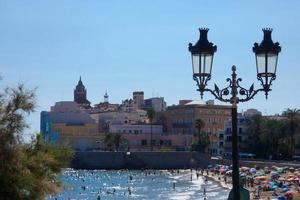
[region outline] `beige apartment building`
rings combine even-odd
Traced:
[[[76,124],[56,123],[52,123],[52,128],[53,132],[55,132],[59,133],[59,141],[60,143],[69,145],[74,149],[78,150],[99,149],[103,149],[104,147],[104,135],[103,133],[99,133],[98,130],[97,124]]]
[[[212,154],[216,154],[218,147],[218,131],[223,130],[226,122],[231,119],[231,106],[223,105],[214,105],[213,101],[203,102],[195,101],[191,101],[191,102],[181,105],[172,106],[168,107],[166,112],[165,112],[167,131],[168,134],[187,135],[192,135],[197,132],[195,121],[198,119],[202,119],[205,125],[202,130],[209,134],[210,141],[210,145],[207,151]]]

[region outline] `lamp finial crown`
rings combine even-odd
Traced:
[[[264,37],[262,43],[268,44],[269,45],[273,45],[272,37],[271,36],[273,29],[271,28],[263,28],[262,30],[264,34]]]
[[[207,34],[209,30],[209,28],[199,28],[200,33],[200,37],[199,41],[207,43],[210,43],[208,41]]]
[[[232,67],[232,71],[235,72],[236,70],[236,66],[234,64]]]

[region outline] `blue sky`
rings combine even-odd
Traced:
[[[62,0],[52,1],[26,1],[0,0],[0,73],[3,78],[1,86],[13,86],[19,83],[25,83],[26,87],[31,88],[37,87],[37,94],[38,106],[35,113],[28,118],[32,128],[28,132],[39,131],[39,114],[41,110],[48,110],[55,102],[65,100],[73,100],[73,91],[80,75],[88,91],[88,99],[94,104],[102,101],[106,89],[110,94],[110,102],[119,103],[123,99],[131,97],[133,90],[144,90],[146,98],[159,95],[165,97],[168,105],[177,104],[179,99],[201,99],[192,78],[192,72],[190,54],[187,47],[189,42],[195,43],[199,38],[198,27],[209,27],[209,40],[219,46],[214,58],[213,74],[210,86],[215,82],[221,87],[227,86],[225,80],[231,73],[231,66],[236,64],[238,76],[243,78],[243,86],[248,87],[253,81],[257,89],[260,85],[256,78],[255,59],[252,49],[253,43],[261,41],[263,35],[261,29],[265,27],[273,27],[273,40],[280,42],[282,49],[279,58],[277,78],[272,87],[273,90],[266,101],[263,93],[256,96],[254,100],[239,105],[239,111],[249,108],[257,108],[265,114],[281,113],[286,108],[299,108],[299,103],[300,94],[299,90],[300,80],[299,56],[300,34],[300,1],[263,1],[259,0],[247,1],[203,1],[195,0],[179,1],[163,0],[137,0],[68,1]],[[212,99],[211,94],[205,94],[204,100]]]

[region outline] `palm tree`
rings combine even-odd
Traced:
[[[264,145],[263,151],[264,151],[265,156],[270,156],[271,154],[274,159],[278,159],[279,153],[284,153],[282,152],[278,151],[283,149],[286,135],[284,133],[284,124],[282,121],[274,119],[265,119],[262,125],[262,128],[260,138]]]
[[[195,128],[199,131],[193,135],[197,138],[197,142],[194,142],[192,145],[192,149],[201,152],[205,152],[205,150],[208,146],[210,143],[209,137],[207,133],[202,131],[202,130],[205,125],[204,121],[200,118],[195,120]]]
[[[108,151],[113,151],[114,149],[114,135],[112,133],[108,133],[106,134],[105,135],[104,142],[106,147]]]
[[[199,133],[200,133],[205,124],[203,120],[199,118],[200,119],[196,119],[195,122],[195,127],[197,128],[198,132]]]
[[[147,112],[147,116],[150,122],[150,139],[151,151],[153,151],[153,147],[152,136],[152,125],[155,114],[155,112],[153,108],[152,107],[148,109]]]
[[[201,131],[205,124],[203,120],[199,118],[200,119],[196,119],[195,122],[195,126],[198,131],[197,138],[198,136],[198,144],[200,141],[200,137]]]
[[[108,151],[118,151],[121,145],[122,145],[126,142],[124,137],[119,133],[108,133],[105,135],[104,142]]]
[[[164,112],[159,112],[157,116],[156,116],[158,121],[157,122],[163,126],[163,132],[166,132],[167,129],[166,124],[167,120],[166,113]]]
[[[262,127],[264,123],[264,120],[261,115],[254,115],[248,118],[247,119],[247,128],[249,143],[249,151],[256,154],[256,155],[260,155],[264,152],[262,148],[259,148],[261,144],[260,138],[262,131]]]
[[[299,126],[300,118],[300,110],[295,108],[293,109],[288,108],[288,109],[281,114],[287,118],[287,124],[289,132],[290,140],[290,151],[291,155],[289,156],[293,157],[294,153],[294,137],[296,130]]]

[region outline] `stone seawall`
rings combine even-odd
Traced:
[[[123,152],[75,152],[75,155],[71,165],[73,168],[80,169],[181,169],[194,167],[198,167],[205,168],[209,164],[215,163],[213,159],[212,161],[208,155],[195,152],[130,152],[130,154]]]

